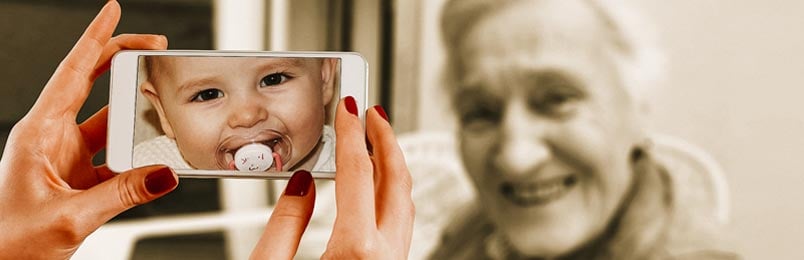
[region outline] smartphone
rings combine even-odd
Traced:
[[[112,171],[121,172],[137,167],[156,164],[168,165],[181,177],[210,178],[251,178],[282,179],[289,178],[295,170],[309,170],[315,178],[333,179],[335,175],[335,152],[334,111],[340,99],[346,96],[353,96],[363,119],[366,108],[368,64],[359,53],[339,52],[257,52],[168,50],[164,51],[120,51],[112,59],[108,127],[107,165]]]

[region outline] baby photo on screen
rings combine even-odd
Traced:
[[[336,58],[164,56],[139,57],[138,89],[139,93],[137,106],[149,107],[138,112],[135,129],[134,167],[151,164],[165,164],[177,169],[256,171],[293,171],[303,169],[311,171],[335,171],[335,137],[332,125],[332,111],[337,98],[340,61]]]

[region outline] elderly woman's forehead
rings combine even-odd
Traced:
[[[573,47],[593,47],[598,48],[603,46],[614,47],[618,42],[608,21],[589,1],[575,0],[525,0],[507,4],[481,19],[469,30],[467,35],[460,47],[465,51],[504,51],[531,48],[535,45],[543,44],[576,45]],[[610,44],[600,44],[606,41]]]

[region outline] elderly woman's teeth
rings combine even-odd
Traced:
[[[527,183],[519,183],[515,184],[511,183],[504,183],[501,188],[501,191],[504,196],[511,201],[521,206],[528,206],[545,204],[561,197],[577,182],[576,177],[574,175],[547,181]]]

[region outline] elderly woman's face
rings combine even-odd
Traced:
[[[641,136],[633,102],[623,87],[614,64],[602,46],[605,36],[599,31],[595,14],[569,1],[528,1],[508,7],[488,17],[469,32],[465,41],[459,48],[462,69],[454,99],[460,122],[461,152],[465,165],[477,188],[483,208],[511,245],[524,254],[550,256],[566,254],[597,238],[607,226],[624,197],[633,178],[628,157],[633,147]]]

